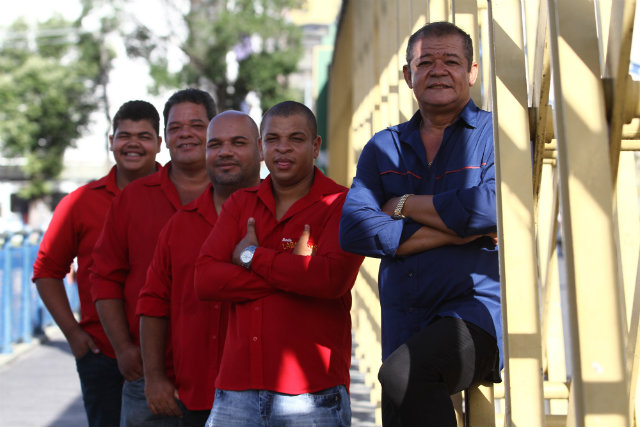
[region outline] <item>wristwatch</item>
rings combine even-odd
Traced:
[[[240,254],[240,260],[242,267],[247,268],[245,269],[250,269],[252,259],[257,248],[258,247],[254,245],[250,245],[242,250]]]
[[[395,219],[402,219],[407,218],[402,214],[402,210],[403,208],[405,203],[409,196],[411,196],[414,194],[403,194],[405,195],[401,196],[394,210],[392,218]]]

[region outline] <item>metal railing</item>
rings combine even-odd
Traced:
[[[31,342],[34,336],[42,335],[45,327],[54,323],[31,281],[33,270],[33,264],[36,258],[42,235],[41,231],[24,230],[11,233],[0,233],[0,354],[12,353],[14,344]],[[75,283],[68,283],[65,279],[65,285],[72,309],[77,310],[79,306],[79,300]]]

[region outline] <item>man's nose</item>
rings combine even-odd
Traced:
[[[231,155],[231,148],[230,144],[227,143],[223,143],[220,148],[218,155],[221,156],[227,156]]]
[[[443,61],[437,60],[436,60],[433,65],[432,69],[432,73],[440,74],[446,72],[446,66]]]
[[[280,152],[286,152],[291,150],[292,146],[292,145],[289,141],[285,140],[280,140],[276,145],[276,150]]]
[[[178,136],[179,137],[189,136],[192,135],[193,131],[193,127],[189,125],[184,125],[179,129]]]

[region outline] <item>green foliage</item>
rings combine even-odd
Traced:
[[[157,36],[133,17],[126,14],[128,0],[79,0],[83,11],[77,22],[69,22],[57,15],[33,29],[23,20],[16,21],[5,35],[0,34],[0,154],[6,157],[23,158],[27,161],[23,169],[30,183],[22,192],[22,197],[38,197],[48,192],[47,183],[56,178],[62,170],[62,159],[65,149],[83,135],[93,111],[109,111],[109,101],[106,92],[114,52],[107,48],[104,41],[107,35],[118,34],[123,38],[129,56],[147,59],[156,86],[155,91],[195,86],[209,89],[215,96],[221,109],[232,108],[239,109],[248,92],[253,91],[260,97],[263,110],[284,99],[302,100],[300,95],[287,87],[287,76],[295,70],[302,53],[300,29],[286,19],[286,11],[303,6],[304,0],[190,0],[190,10],[183,18],[185,33],[177,32],[169,36]],[[167,59],[170,45],[180,36],[184,40],[180,47],[188,60],[178,72],[171,72]],[[240,54],[238,78],[230,82],[227,76],[227,55],[232,50]],[[100,28],[85,32],[81,23],[87,18]],[[177,12],[172,0],[164,0],[161,5]]]
[[[261,105],[264,110],[282,99],[301,98],[287,87],[286,76],[295,71],[302,53],[300,28],[285,19],[285,11],[302,7],[303,0],[234,0],[191,0],[190,12],[184,17],[187,32],[187,36],[181,48],[189,60],[179,72],[173,74],[168,71],[165,56],[157,55],[150,61],[152,74],[157,85],[156,90],[163,87],[177,87],[191,85],[208,88],[213,91],[221,108],[239,108],[247,93],[254,90],[261,99]],[[239,53],[239,77],[234,81],[228,81],[226,53],[235,50]],[[163,49],[156,41],[150,43],[152,50]],[[129,49],[130,54],[134,54],[134,49]]]
[[[9,32],[12,36],[4,40],[0,47],[0,150],[3,156],[27,159],[23,170],[30,184],[21,190],[21,196],[28,198],[40,197],[50,191],[48,183],[62,172],[62,159],[65,149],[81,136],[89,121],[89,116],[97,107],[94,91],[100,75],[100,52],[99,41],[90,35],[82,34],[72,24],[57,16],[39,25],[34,34],[30,34],[24,21],[18,21],[10,27]]]

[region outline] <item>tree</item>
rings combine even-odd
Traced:
[[[106,90],[114,54],[104,42],[108,35],[121,36],[129,55],[147,60],[156,90],[181,88],[187,85],[202,87],[213,93],[221,108],[240,108],[248,93],[255,92],[261,100],[263,110],[284,99],[301,99],[303,95],[292,92],[287,86],[287,76],[296,70],[301,53],[301,30],[286,19],[287,11],[300,7],[304,0],[188,0],[189,9],[186,14],[177,9],[175,1],[165,0],[163,4],[184,22],[184,32],[159,36],[140,22],[134,13],[127,12],[129,0],[81,0],[82,14],[76,21],[70,22],[58,16],[38,25],[34,32],[24,21],[18,20],[9,28],[9,36],[0,41],[0,153],[6,157],[19,157],[27,160],[23,169],[30,183],[20,191],[22,197],[35,198],[50,192],[50,182],[61,173],[63,153],[87,130],[91,113],[103,110],[109,122],[109,100]],[[180,40],[180,48],[186,58],[179,72],[170,71],[166,53],[175,40]],[[237,77],[228,74],[228,65],[236,62],[228,55],[235,56],[238,66]],[[90,32],[82,27],[86,19],[93,24]]]
[[[100,80],[102,66],[100,60],[100,41],[90,34],[80,31],[79,25],[67,21],[58,15],[38,25],[34,34],[24,20],[18,20],[9,29],[9,35],[0,46],[0,150],[5,157],[21,157],[27,159],[22,169],[30,183],[21,190],[21,196],[27,198],[39,197],[51,191],[49,182],[60,174],[63,168],[62,160],[65,149],[76,141],[87,127],[91,113],[99,107],[95,92]]]
[[[142,52],[150,58],[151,73],[156,83],[156,88],[189,85],[204,87],[213,92],[220,107],[238,109],[249,92],[254,91],[261,99],[261,107],[265,109],[284,99],[301,98],[301,94],[294,93],[288,88],[286,77],[296,70],[301,54],[301,30],[286,19],[286,11],[301,7],[303,2],[298,0],[190,0],[190,8],[184,19],[187,35],[180,47],[188,60],[178,73],[168,72],[165,41],[153,36],[144,26],[138,26],[135,31],[137,37],[129,37],[129,53],[136,56]],[[237,77],[228,75],[228,66],[235,60],[238,64]]]

